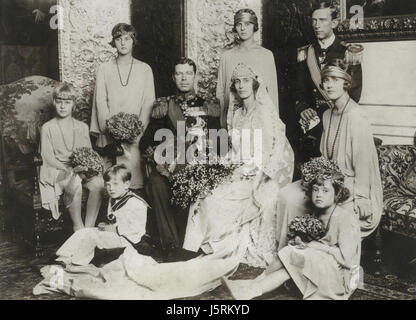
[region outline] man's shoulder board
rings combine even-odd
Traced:
[[[297,62],[301,62],[305,60],[306,60],[307,56],[307,51],[309,46],[307,45],[299,48],[297,48]]]
[[[151,117],[154,118],[158,119],[162,118],[166,116],[168,112],[168,106],[170,98],[171,97],[161,97],[163,98],[158,98],[154,103]]]

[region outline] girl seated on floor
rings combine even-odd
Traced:
[[[75,107],[76,93],[72,85],[66,83],[62,83],[54,89],[53,96],[53,102],[56,112],[56,116],[52,119],[44,124],[41,129],[40,152],[43,160],[43,164],[40,169],[40,189],[43,207],[51,211],[54,218],[57,219],[60,217],[59,206],[59,198],[64,192],[64,202],[69,211],[73,224],[74,231],[87,227],[94,227],[101,203],[104,191],[104,185],[101,173],[88,179],[84,179],[84,187],[89,190],[86,213],[85,224],[82,219],[81,214],[82,188],[82,180],[81,176],[85,168],[80,166],[71,169],[71,156],[77,148],[86,147],[91,148],[91,143],[89,135],[89,129],[86,124],[73,118],[72,114]]]
[[[73,264],[81,266],[85,266],[89,264],[94,257],[95,248],[104,249],[125,248],[125,247],[137,244],[145,233],[148,205],[144,200],[129,190],[131,178],[131,172],[127,169],[125,165],[115,165],[107,170],[104,175],[105,186],[110,198],[107,213],[107,222],[100,223],[97,228],[88,228],[75,232],[58,250],[56,254],[59,257],[55,260],[62,262],[67,265]]]
[[[333,172],[321,172],[314,177],[308,187],[307,193],[313,204],[314,214],[324,225],[325,235],[317,241],[305,243],[298,238],[278,252],[279,259],[268,267],[265,272],[255,279],[251,280],[233,280],[222,279],[225,284],[235,299],[251,299],[276,289],[291,278],[303,295],[303,299],[348,299],[357,286],[358,282],[361,247],[359,223],[352,213],[338,206],[349,197],[349,190],[344,187],[344,177],[340,171],[334,169]]]

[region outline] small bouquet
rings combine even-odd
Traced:
[[[170,179],[172,186],[172,194],[171,203],[181,208],[186,209],[199,198],[203,198],[217,186],[230,178],[236,166],[231,164],[222,164],[224,163],[210,164],[197,163],[195,164],[188,164],[182,169],[170,177]]]
[[[82,147],[74,150],[70,158],[71,163],[71,167],[75,168],[78,167],[82,167],[86,169],[83,173],[89,177],[95,176],[103,172],[103,166],[104,162],[100,155],[92,149],[88,147]]]
[[[322,222],[317,218],[310,215],[301,217],[297,216],[295,219],[290,222],[288,229],[288,233],[287,235],[289,240],[295,240],[298,236],[304,243],[310,242],[314,240],[318,240],[324,236],[326,232],[325,228]]]
[[[137,115],[120,112],[107,120],[107,131],[109,135],[112,139],[118,143],[133,143],[136,139],[144,130],[143,126]]]
[[[301,169],[302,179],[301,183],[303,188],[307,189],[310,183],[320,175],[330,174],[336,172],[341,172],[339,167],[335,161],[328,160],[323,157],[317,157],[319,158],[314,158],[310,161],[304,164]]]

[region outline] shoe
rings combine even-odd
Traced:
[[[95,249],[94,257],[90,263],[97,267],[100,267],[113,261],[118,259],[120,255],[124,252],[125,248],[101,249],[100,250],[97,246]]]
[[[138,243],[134,245],[134,247],[138,253],[143,255],[150,256],[154,255],[156,250],[156,246],[152,244],[149,240],[149,239],[142,237],[141,241]]]
[[[222,284],[227,288],[234,300],[250,300],[256,297],[261,295],[261,291],[257,289],[252,280],[229,280],[222,276],[221,280]]]

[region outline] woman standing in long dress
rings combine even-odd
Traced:
[[[237,45],[226,51],[221,55],[218,73],[218,77],[216,91],[216,97],[219,99],[221,107],[221,125],[224,129],[230,124],[227,115],[230,102],[229,99],[230,95],[231,77],[235,68],[239,63],[243,63],[254,68],[258,74],[263,80],[263,83],[271,99],[274,106],[279,114],[278,87],[275,62],[273,53],[269,50],[257,44],[254,38],[254,34],[259,28],[258,20],[256,14],[250,9],[241,9],[234,14],[234,31],[238,34],[239,40]]]
[[[321,152],[324,158],[336,161],[345,177],[345,185],[351,192],[350,198],[343,203],[342,207],[353,212],[360,224],[362,238],[367,237],[376,229],[380,221],[382,213],[382,187],[377,154],[370,126],[360,107],[350,98],[347,91],[352,79],[348,71],[348,66],[342,60],[336,59],[328,63],[321,73],[323,87],[332,101],[333,107],[325,112],[323,116],[323,132],[321,140]],[[301,187],[302,182],[298,181],[282,189],[279,202],[279,225],[278,229],[279,249],[286,245],[287,226],[295,216],[308,212],[306,205],[308,199]]]
[[[112,116],[120,112],[138,115],[143,126],[146,127],[150,120],[150,115],[155,98],[155,94],[153,74],[149,65],[132,57],[133,46],[136,42],[136,32],[133,26],[122,23],[115,26],[112,31],[113,40],[110,44],[117,49],[118,55],[116,58],[104,63],[100,65],[97,73],[93,107],[92,112],[90,131],[92,134],[97,136],[97,147],[103,148],[112,142],[106,133],[106,121]],[[142,167],[138,145],[141,135],[139,135],[134,143],[130,145],[123,143],[124,155],[117,157],[117,164],[124,164],[132,171],[131,189],[140,189],[144,188]]]
[[[231,125],[235,135],[233,148],[236,153],[246,154],[243,149],[249,147],[246,157],[236,158],[241,165],[233,173],[230,181],[221,184],[213,190],[211,194],[191,206],[184,248],[196,251],[203,250],[205,254],[184,262],[166,263],[158,264],[150,258],[139,254],[131,248],[127,248],[123,255],[116,261],[98,270],[92,268],[89,272],[100,276],[65,274],[64,280],[69,282],[61,291],[81,296],[98,298],[169,299],[197,295],[219,286],[221,277],[235,272],[240,263],[244,262],[254,266],[266,266],[276,260],[276,202],[279,189],[291,181],[294,167],[293,152],[285,136],[285,127],[278,117],[276,109],[257,75],[247,66],[239,64],[233,74],[232,102],[235,110]],[[42,284],[37,287],[37,292],[44,288]],[[42,282],[48,286],[48,278]],[[260,141],[255,137],[260,134]],[[123,288],[118,291],[114,288]]]

